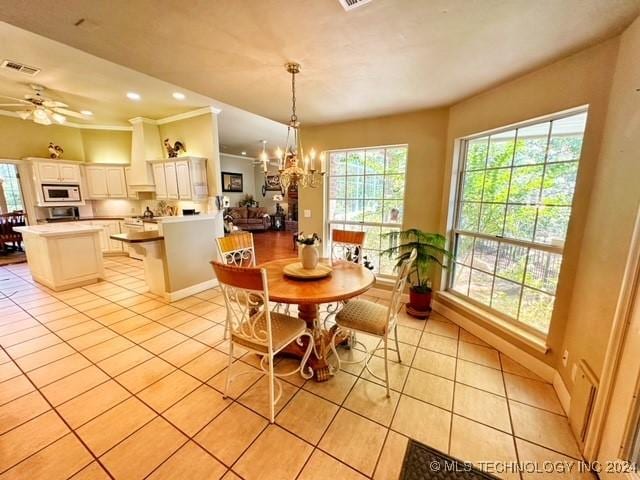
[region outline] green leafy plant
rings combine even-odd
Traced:
[[[417,256],[409,276],[409,280],[412,290],[418,293],[426,293],[431,291],[430,280],[431,271],[434,265],[447,269],[446,259],[453,256],[445,247],[446,238],[438,233],[427,233],[415,228],[402,231],[386,233],[383,237],[389,238],[391,246],[381,252],[381,256],[396,257],[396,269],[410,256],[413,249],[417,250]]]

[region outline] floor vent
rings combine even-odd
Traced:
[[[9,60],[5,60],[0,64],[0,68],[2,68],[21,73],[31,76],[33,76],[40,72],[40,69],[22,64],[21,63]]]
[[[366,4],[371,2],[373,0],[339,0],[340,5],[342,6],[345,11],[350,11],[365,5]]]

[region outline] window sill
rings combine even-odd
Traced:
[[[469,316],[472,321],[480,320],[480,321],[491,325],[506,334],[519,340],[538,352],[545,354],[548,352],[549,348],[546,343],[545,339],[539,337],[501,318],[483,310],[480,308],[446,291],[439,291],[436,298],[446,306],[447,304],[452,305],[461,310],[465,314]]]

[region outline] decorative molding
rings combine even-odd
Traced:
[[[218,115],[223,111],[217,107],[211,106],[205,107],[183,113],[163,118],[156,120],[156,125],[161,125],[198,116],[205,114],[212,113]]]
[[[553,378],[553,386],[556,393],[560,401],[562,407],[568,417],[570,413],[571,396],[559,373],[558,374],[557,370]]]
[[[171,302],[177,301],[204,291],[218,286],[218,280],[215,278],[177,291],[164,293],[164,298]]]

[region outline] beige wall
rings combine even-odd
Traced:
[[[233,156],[222,154],[220,154],[221,171],[236,173],[241,173],[243,176],[243,193],[222,192],[225,196],[229,197],[231,206],[237,206],[237,203],[247,195],[252,195],[256,201],[261,202],[261,197],[256,197],[255,186],[255,175],[254,166],[251,158]]]
[[[308,127],[303,129],[302,136],[305,148],[314,147],[317,151],[396,144],[408,144],[408,158],[404,225],[420,228],[429,231],[436,231],[439,227],[446,134],[448,113],[446,109],[435,109],[396,115],[359,120],[328,125]],[[299,209],[300,229],[306,232],[324,232],[324,188],[319,187],[315,189],[302,189],[300,194]],[[311,210],[312,218],[304,218],[303,213],[305,209]]]
[[[105,163],[128,164],[131,162],[131,146],[132,136],[130,131],[90,130],[82,129],[81,134],[83,145],[85,161],[91,163]]]
[[[561,363],[557,366],[567,386],[571,385],[570,366],[582,358],[586,359],[597,375],[602,371],[606,341],[609,335],[630,244],[631,237],[640,199],[638,184],[640,177],[640,92],[636,89],[640,88],[640,17],[622,34],[611,91],[599,160],[595,173],[586,223],[579,248],[580,256],[575,273],[574,291],[569,309],[563,348],[570,352],[570,360],[566,369]]]

